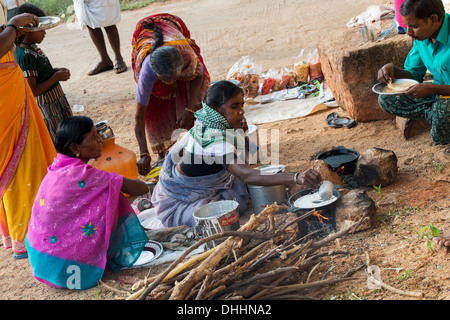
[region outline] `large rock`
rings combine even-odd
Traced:
[[[424,120],[420,120],[398,117],[396,117],[396,122],[397,128],[398,128],[403,139],[408,140],[413,137],[421,133],[426,132],[430,132],[431,128],[430,124],[426,121]]]
[[[375,214],[376,208],[374,201],[366,194],[366,192],[360,189],[356,189],[341,195],[340,199],[336,205],[336,231],[339,231],[358,222],[364,217],[368,218],[354,230],[351,230],[350,233],[365,230],[371,227],[371,222]]]
[[[373,148],[367,150],[361,154],[358,160],[354,174],[354,176],[357,181],[359,186],[363,187],[372,186],[386,186],[395,181],[398,171],[398,161],[397,157],[393,151],[377,148]]]
[[[300,171],[304,171],[308,169],[313,169],[319,172],[321,176],[322,180],[327,180],[333,183],[342,186],[342,181],[338,174],[332,170],[330,168],[323,160],[312,160],[311,162],[301,167]],[[301,185],[302,186],[291,185],[288,191],[289,197],[296,193],[309,188],[309,187]]]
[[[339,106],[347,111],[350,117],[360,122],[379,120],[394,119],[394,116],[383,111],[378,103],[378,95],[372,91],[372,87],[377,83],[377,72],[384,65],[391,62],[398,66],[403,67],[404,61],[412,46],[411,38],[406,35],[396,35],[380,41],[362,44],[360,35],[357,27],[351,28],[345,27],[331,32],[322,39],[317,47],[323,73],[330,89]],[[385,20],[380,27],[381,31],[392,27],[392,20]]]

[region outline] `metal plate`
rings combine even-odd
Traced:
[[[49,29],[55,27],[60,23],[60,19],[59,17],[49,16],[45,16],[43,17],[39,17],[39,25],[36,27],[24,27],[26,26],[19,27],[22,29],[27,32],[34,32]]]
[[[292,210],[308,210],[315,209],[320,210],[330,206],[337,202],[340,198],[340,194],[336,187],[333,191],[333,196],[330,200],[326,201],[319,201],[320,198],[317,194],[317,202],[311,203],[311,205],[302,205],[301,207],[297,207],[294,205],[296,201],[304,197],[310,196],[318,193],[318,190],[310,189],[306,189],[298,192],[294,194],[288,199],[288,203]]]
[[[274,174],[285,171],[285,165],[264,165],[256,168],[254,168],[259,170],[264,174]]]
[[[133,267],[143,266],[149,263],[159,257],[163,251],[163,246],[159,243],[155,241],[150,240],[145,246],[140,256],[137,261],[133,264]]]
[[[383,92],[383,90],[387,85],[388,84],[381,83],[377,83],[372,87],[372,91],[378,94],[387,95],[397,95],[404,94],[404,90],[403,92]],[[402,84],[410,82],[412,86],[413,85],[419,83],[418,81],[411,79],[396,79],[392,82]]]

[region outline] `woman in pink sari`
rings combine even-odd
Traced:
[[[40,187],[34,203],[26,241],[28,253],[34,276],[40,281],[54,287],[60,287],[74,289],[85,289],[96,285],[103,274],[107,262],[113,270],[133,266],[149,239],[129,203],[121,192],[131,195],[141,195],[148,192],[148,186],[138,179],[128,179],[116,174],[99,170],[87,164],[90,159],[100,157],[102,149],[101,140],[91,119],[83,116],[74,116],[65,119],[59,124],[56,134],[56,146],[58,153]]]
[[[135,133],[139,146],[141,158],[138,162],[138,170],[140,174],[145,175],[150,171],[151,158],[146,141],[146,132],[153,152],[158,155],[159,161],[164,158],[169,147],[175,142],[172,136],[176,129],[189,129],[193,126],[194,120],[193,112],[201,108],[201,102],[210,84],[210,76],[200,53],[200,49],[190,36],[190,32],[184,23],[179,17],[165,13],[149,16],[139,21],[133,34],[132,47],[132,63],[135,79],[138,84],[136,99],[137,105],[135,119]]]

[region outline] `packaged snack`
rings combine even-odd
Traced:
[[[231,67],[227,75],[228,80],[234,79],[239,81],[244,92],[244,98],[254,98],[258,95],[259,87],[259,83],[261,72],[262,67],[254,62],[249,56],[243,56]]]

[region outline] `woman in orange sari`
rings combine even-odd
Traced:
[[[136,99],[137,105],[135,117],[135,132],[139,147],[141,157],[137,164],[139,173],[145,176],[150,170],[151,157],[147,146],[146,133],[154,154],[158,154],[158,160],[163,160],[168,149],[175,141],[177,137],[172,137],[175,130],[180,129],[188,130],[193,126],[194,120],[193,113],[201,108],[201,102],[210,84],[210,76],[200,53],[200,49],[191,37],[190,32],[183,21],[178,16],[164,13],[149,16],[139,21],[134,32],[132,42],[132,65],[135,79],[138,85]]]
[[[14,60],[12,51],[16,37],[23,34],[19,27],[30,24],[37,25],[38,19],[35,15],[23,14],[14,17],[0,29],[0,164],[0,233],[4,248],[11,248],[14,258],[27,258],[27,252],[24,241],[27,231],[33,203],[41,182],[47,172],[47,168],[55,158],[56,154],[50,135],[31,91],[21,69]]]

